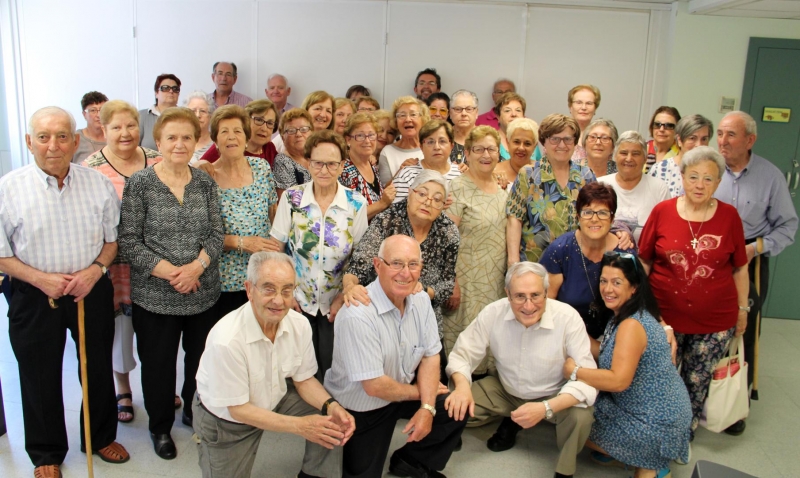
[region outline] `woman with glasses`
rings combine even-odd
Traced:
[[[311,125],[312,131],[317,131],[334,128],[334,120],[336,100],[332,95],[322,90],[318,90],[306,95],[300,108],[307,111],[311,118]],[[277,136],[274,141],[276,149],[280,153],[286,152],[284,142],[282,136]]]
[[[374,113],[380,109],[380,103],[376,99],[369,96],[361,96],[354,102],[356,105],[356,112],[365,113]]]
[[[429,109],[430,116],[431,120],[435,119],[443,121],[448,121],[450,105],[450,98],[446,93],[438,92],[430,95],[425,101]]]
[[[378,163],[378,159],[386,146],[394,141],[397,136],[397,132],[392,125],[391,117],[391,113],[383,109],[379,109],[370,114],[374,117],[377,122],[378,126],[376,145],[375,151],[373,155],[375,160],[371,159],[372,164],[377,165]]]
[[[155,95],[155,103],[153,106],[139,110],[139,121],[141,133],[139,145],[151,149],[157,149],[155,138],[153,136],[153,128],[159,116],[165,109],[177,106],[180,92],[181,82],[175,74],[161,74],[156,79],[154,87]]]
[[[571,305],[579,313],[585,324],[590,337],[596,339],[604,332],[609,316],[602,308],[602,299],[598,288],[603,254],[607,251],[634,253],[635,249],[620,249],[618,237],[610,232],[617,207],[617,198],[614,188],[595,181],[584,186],[579,192],[576,203],[578,229],[564,234],[553,241],[543,253],[540,262],[548,271],[549,287],[546,293],[549,297]]]
[[[544,118],[539,128],[539,142],[544,148],[545,156],[533,165],[523,167],[512,186],[506,208],[508,218],[507,231],[508,264],[524,261],[537,262],[546,247],[564,233],[577,229],[576,199],[581,188],[596,179],[592,171],[571,161],[575,146],[579,138],[579,125],[573,118],[558,114],[551,114]]]
[[[677,109],[670,106],[660,106],[655,112],[652,117],[649,126],[649,131],[650,135],[653,139],[647,142],[647,158],[644,171],[646,174],[655,163],[674,157],[680,152],[675,141],[675,129],[681,117]]]
[[[285,152],[276,156],[273,169],[279,198],[285,190],[293,186],[304,184],[311,180],[311,175],[308,169],[308,162],[305,156],[305,144],[312,130],[312,118],[306,110],[299,108],[294,108],[281,115],[279,131],[285,147]]]
[[[390,184],[385,187],[381,183],[377,169],[370,161],[374,154],[377,138],[378,123],[373,116],[363,113],[357,113],[349,118],[344,133],[349,153],[349,156],[345,162],[339,180],[341,184],[360,193],[367,201],[367,215],[369,220],[392,204],[396,191],[394,185]]]
[[[591,122],[600,103],[601,98],[601,94],[599,90],[596,86],[588,84],[574,86],[568,93],[568,107],[570,112],[570,116],[576,121],[579,127],[579,138],[582,138],[583,133]],[[583,142],[576,144],[572,159],[577,162],[582,166],[586,166],[587,152],[585,148],[585,144]]]
[[[648,174],[665,182],[669,190],[671,197],[677,197],[684,194],[680,169],[682,158],[685,153],[698,146],[707,146],[714,132],[713,123],[701,115],[696,114],[685,117],[678,121],[675,131],[676,135],[676,141],[679,151],[674,157],[665,159],[654,164]]]
[[[452,97],[450,107],[450,116],[453,127],[453,148],[451,152],[450,159],[451,163],[461,164],[465,163],[467,155],[464,145],[467,137],[475,126],[478,115],[478,98],[476,94],[470,91],[461,89],[455,92]]]
[[[649,274],[649,283],[658,302],[663,320],[674,329],[678,347],[677,357],[681,367],[681,375],[689,393],[693,415],[692,430],[697,427],[717,361],[724,355],[732,338],[742,335],[747,325],[749,282],[742,222],[735,207],[712,198],[725,170],[724,157],[708,146],[698,146],[684,155],[681,164],[684,195],[664,201],[655,206],[641,235],[639,253]]]
[[[190,109],[197,116],[201,126],[201,134],[195,146],[195,150],[192,159],[191,164],[196,165],[202,157],[214,143],[211,137],[209,127],[214,104],[207,94],[199,90],[190,93],[184,102],[184,106]]]
[[[80,164],[88,157],[98,151],[106,145],[106,142],[100,117],[100,111],[102,107],[109,99],[103,94],[95,90],[84,95],[81,100],[81,105],[82,113],[86,122],[86,128],[78,131],[77,134],[80,138],[79,144],[72,159],[73,163]]]
[[[586,166],[598,177],[616,173],[617,169],[616,163],[613,159],[613,155],[614,147],[618,139],[618,131],[613,122],[604,118],[599,118],[592,121],[584,130],[582,138],[582,142],[585,147],[586,155]]]
[[[351,255],[367,228],[367,201],[361,194],[338,183],[346,153],[346,146],[341,136],[331,131],[323,130],[312,133],[305,143],[304,153],[312,179],[305,184],[289,187],[281,197],[270,234],[275,242],[278,252],[284,250],[288,242],[290,254],[294,259],[297,276],[297,286],[294,294],[295,302],[294,309],[305,314],[311,325],[313,343],[318,366],[317,377],[321,381],[332,362],[334,322],[338,307],[334,310],[332,306],[334,299],[341,295],[343,275]]]
[[[423,160],[416,164],[406,166],[399,171],[392,182],[396,189],[395,204],[407,198],[410,193],[409,190],[416,177],[424,170],[431,170],[436,171],[442,175],[448,183],[461,174],[459,165],[449,160],[453,142],[453,127],[448,123],[441,120],[430,120],[422,126],[419,132]]]
[[[356,107],[353,101],[346,98],[336,98],[334,104],[335,110],[333,126],[334,124],[333,130],[340,135],[344,134],[344,132],[348,118],[356,112]]]
[[[506,129],[511,155],[508,161],[499,162],[494,171],[495,177],[499,184],[505,184],[504,189],[509,190],[523,167],[534,164],[533,157],[538,144],[538,135],[539,125],[534,121],[527,118],[517,118],[510,123]]]
[[[404,96],[395,100],[392,107],[391,128],[399,133],[399,138],[393,143],[389,144],[381,151],[378,164],[380,178],[383,184],[388,184],[408,159],[419,160],[422,156],[418,134],[422,126],[430,119],[427,106],[416,98],[409,96]]]
[[[263,99],[249,102],[244,109],[249,119],[249,129],[251,133],[245,147],[245,156],[260,158],[267,161],[270,167],[274,167],[274,161],[278,154],[271,137],[278,115],[278,110],[272,101]],[[204,160],[212,164],[220,158],[220,151],[217,145],[212,145],[201,158],[201,164]]]

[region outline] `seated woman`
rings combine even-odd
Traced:
[[[249,128],[251,132],[246,145],[245,156],[265,159],[272,168],[278,152],[272,141],[272,132],[278,117],[278,109],[271,100],[262,99],[249,102],[244,109],[250,121]],[[215,143],[208,150],[201,158],[201,165],[204,160],[212,164],[220,158],[220,151]]]
[[[443,121],[448,121],[450,105],[450,98],[446,93],[438,92],[430,95],[425,101],[425,102],[429,109],[431,119],[437,119]]]
[[[586,164],[598,178],[602,176],[609,175],[617,172],[617,165],[613,158],[613,154],[614,148],[619,136],[617,128],[612,121],[604,118],[599,118],[592,121],[584,130],[582,138],[582,143],[585,148],[585,154]]]
[[[642,265],[635,257],[624,253],[608,252],[603,257],[600,281],[600,292],[605,305],[615,315],[608,324],[599,347],[593,346],[593,354],[598,361],[598,369],[580,368],[572,358],[567,359],[564,368],[564,377],[583,382],[601,391],[595,403],[595,421],[586,445],[602,454],[592,456],[598,461],[609,462],[612,458],[636,468],[635,478],[666,477],[670,475],[669,464],[672,459],[688,462],[690,430],[692,412],[688,394],[672,361],[670,347],[664,330],[657,320],[659,309]]]
[[[674,157],[665,159],[654,164],[649,171],[649,175],[662,180],[667,184],[671,197],[675,198],[684,194],[683,184],[680,169],[683,155],[698,146],[708,146],[710,139],[714,133],[713,122],[699,114],[681,118],[675,129],[675,138],[679,151]]]
[[[335,112],[333,124],[333,129],[337,134],[343,135],[348,120],[356,111],[356,107],[353,101],[346,98],[336,98],[334,105]]]
[[[399,138],[393,142],[393,138],[389,138],[390,142],[381,151],[378,164],[381,181],[385,184],[389,184],[403,163],[409,159],[420,159],[422,155],[419,140],[419,132],[422,126],[430,119],[428,107],[419,100],[410,96],[404,96],[395,100],[392,107],[391,122],[391,129],[399,133]]]
[[[498,163],[494,170],[494,174],[499,184],[506,184],[505,189],[510,190],[513,183],[522,168],[526,166],[530,166],[534,164],[533,157],[537,148],[539,134],[538,136],[539,125],[533,120],[526,118],[517,118],[510,123],[506,128],[510,152],[510,156],[509,160]]]
[[[396,189],[395,204],[407,198],[410,193],[410,186],[418,175],[424,170],[434,170],[441,174],[448,183],[453,179],[460,176],[461,172],[458,164],[450,162],[449,158],[453,143],[453,127],[448,123],[441,120],[431,120],[420,129],[419,138],[422,148],[423,160],[416,164],[411,164],[402,168],[396,175],[392,183]]]
[[[623,249],[619,247],[619,238],[611,230],[617,206],[617,195],[610,186],[597,182],[586,184],[580,191],[576,202],[578,229],[561,235],[546,248],[539,262],[548,270],[549,286],[547,296],[568,304],[577,310],[584,322],[589,336],[595,339],[602,335],[610,315],[603,313],[598,286],[601,269],[600,265],[605,251],[615,251],[633,253],[634,249]]]

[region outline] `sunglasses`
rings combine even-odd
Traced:
[[[675,129],[676,125],[675,123],[668,123],[654,122],[653,125],[653,129],[661,129],[662,127],[667,130],[671,131]]]
[[[604,253],[604,257],[611,259],[615,259],[618,257],[625,259],[631,260],[633,263],[635,269],[638,273],[638,261],[633,254],[614,251],[608,251]]]
[[[178,86],[161,85],[158,89],[162,92],[169,92],[170,90],[174,93],[179,93],[180,91],[180,87]]]

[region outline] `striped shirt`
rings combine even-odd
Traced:
[[[411,384],[415,377],[417,368],[423,357],[437,355],[441,348],[435,317],[427,294],[420,293],[409,296],[405,299],[405,311],[403,316],[385,294],[378,280],[366,286],[371,301],[369,305],[345,306],[339,312],[334,323],[334,349],[332,365],[325,375],[325,388],[346,409],[363,412],[381,408],[391,403],[382,399],[368,396],[360,382],[377,378],[385,375],[402,384]]]
[[[408,166],[399,172],[392,182],[396,189],[396,195],[393,202],[397,203],[407,198],[412,184],[416,178],[423,170],[422,165],[411,165],[413,166]],[[450,163],[450,170],[443,176],[449,185],[451,180],[461,175],[458,164],[454,163]]]
[[[8,173],[0,179],[0,220],[4,233],[0,237],[0,257],[15,257],[24,263],[42,272],[70,274],[89,267],[97,258],[105,243],[111,243],[117,241],[117,229],[120,213],[120,201],[110,180],[100,173],[80,165],[72,164],[60,190],[56,178],[48,175],[34,163]]]

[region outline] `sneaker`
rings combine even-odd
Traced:
[[[666,468],[659,469],[656,476],[656,478],[671,478],[671,470],[668,467]]]

